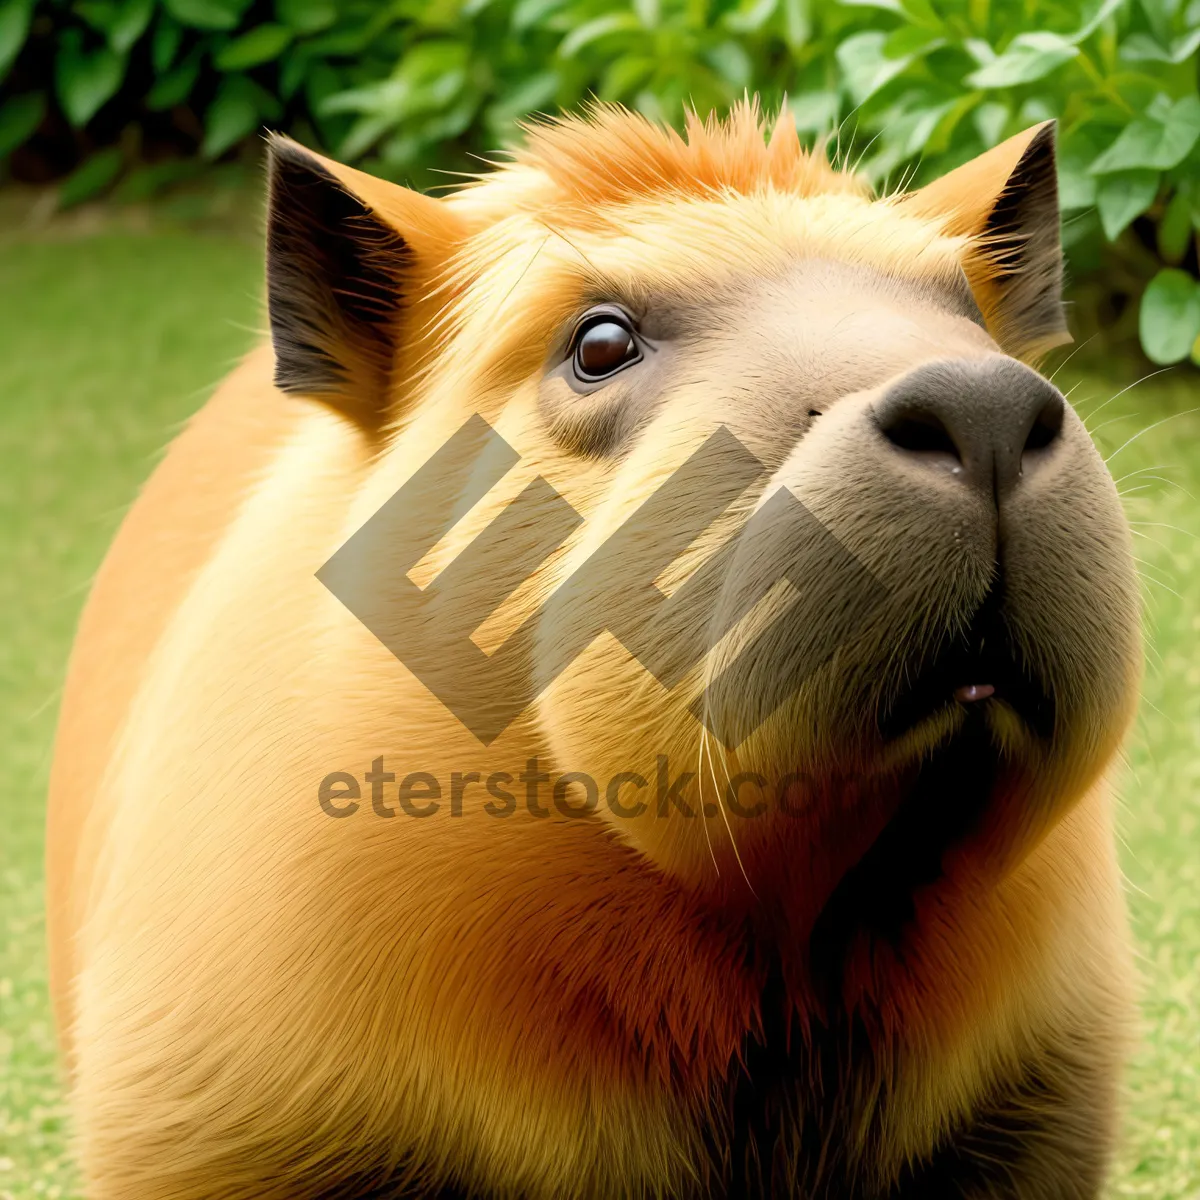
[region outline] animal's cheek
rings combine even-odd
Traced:
[[[593,640],[539,696],[534,711],[551,769],[557,776],[570,775],[589,782],[595,816],[607,824],[617,838],[666,872],[683,879],[696,878],[711,870],[712,819],[716,812],[705,762],[701,727],[689,710],[687,701],[697,693],[695,674],[669,691],[609,633]]]
[[[566,363],[541,379],[538,389],[537,411],[546,437],[571,456],[594,459],[609,457],[619,452],[627,443],[648,405],[652,388],[640,363],[618,374],[601,386],[582,391],[572,386],[567,377],[571,364]]]
[[[1139,591],[1130,531],[1115,484],[1078,417],[1069,410],[1063,432],[1062,462],[1058,470],[1037,474],[1001,508],[999,530],[1004,553],[1006,592],[1013,625],[1027,653],[1040,662],[1077,737],[1088,740],[1103,730],[1124,731],[1135,700],[1141,667]]]

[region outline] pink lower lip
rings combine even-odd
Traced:
[[[954,693],[954,699],[959,702],[969,703],[986,699],[994,694],[995,690],[994,685],[980,684],[978,685],[968,685],[958,688]]]

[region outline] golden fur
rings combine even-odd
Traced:
[[[613,108],[537,127],[512,162],[438,202],[311,157],[407,242],[403,310],[377,419],[366,418],[360,365],[318,402],[278,391],[269,349],[255,350],[177,440],[128,518],[93,588],[72,659],[52,780],[48,854],[51,972],[88,1197],[99,1200],[435,1195],[630,1197],[741,1194],[722,1102],[731,1074],[767,1021],[763,998],[777,972],[811,1051],[800,1074],[820,1071],[820,1031],[837,1025],[806,968],[806,948],[832,892],[896,811],[891,785],[871,784],[850,814],[816,788],[798,822],[742,821],[722,808],[702,820],[489,818],[469,790],[461,817],[424,819],[328,818],[315,801],[319,780],[337,770],[360,776],[381,755],[395,773],[518,770],[536,755],[548,771],[653,771],[661,751],[698,771],[700,798],[721,773],[800,752],[824,781],[831,763],[897,780],[955,733],[953,713],[884,748],[858,718],[909,670],[901,651],[924,652],[985,593],[996,531],[978,533],[978,562],[937,591],[928,581],[951,560],[921,513],[899,510],[847,448],[880,389],[924,361],[1028,354],[1056,336],[1010,318],[985,218],[1038,131],[1031,130],[925,194],[872,201],[861,181],[802,149],[787,118],[767,132],[755,107],[742,104],[723,122],[690,120],[685,139]],[[1047,753],[1001,713],[991,731],[1012,759],[1013,779],[976,835],[947,851],[944,879],[915,895],[915,916],[900,950],[851,940],[833,1008],[856,1016],[870,1063],[839,1044],[840,1090],[805,1076],[798,1107],[817,1089],[830,1105],[820,1153],[784,1120],[775,1194],[891,1197],[981,1112],[1032,1122],[1030,1168],[1012,1159],[1012,1191],[958,1190],[960,1196],[1093,1197],[1105,1170],[1130,1003],[1129,953],[1106,777],[1137,695],[1137,613],[1125,532],[1107,474],[1072,413],[1065,428],[1091,552],[1037,516],[1062,490],[1011,511],[1003,537],[1029,548],[1010,576],[1028,647],[1070,710],[1070,727]],[[426,584],[539,474],[586,520],[476,635],[492,649],[722,423],[894,589],[881,644],[847,652],[735,752],[703,742],[687,708],[711,662],[668,694],[604,634],[486,749],[314,578],[325,561],[474,413],[480,413],[523,457],[413,573]],[[602,298],[703,325],[690,373],[656,393],[574,397],[545,372],[573,319]],[[570,447],[618,403],[640,414],[617,450],[580,454]],[[1090,578],[1095,560],[1108,600],[1065,591],[1055,572]],[[681,579],[725,536],[711,529],[682,560]],[[989,327],[957,310],[968,279]]]

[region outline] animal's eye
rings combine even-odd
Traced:
[[[629,318],[621,311],[605,309],[585,316],[578,326],[573,341],[573,366],[576,376],[583,381],[594,381],[602,379],[641,359],[642,353]]]

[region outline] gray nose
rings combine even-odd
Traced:
[[[978,488],[988,490],[999,500],[1022,476],[1048,458],[1061,435],[1065,402],[1060,392],[1036,372],[1013,359],[997,355],[986,359],[948,359],[925,364],[898,380],[875,405],[876,423],[891,446],[917,464],[950,472]]]

